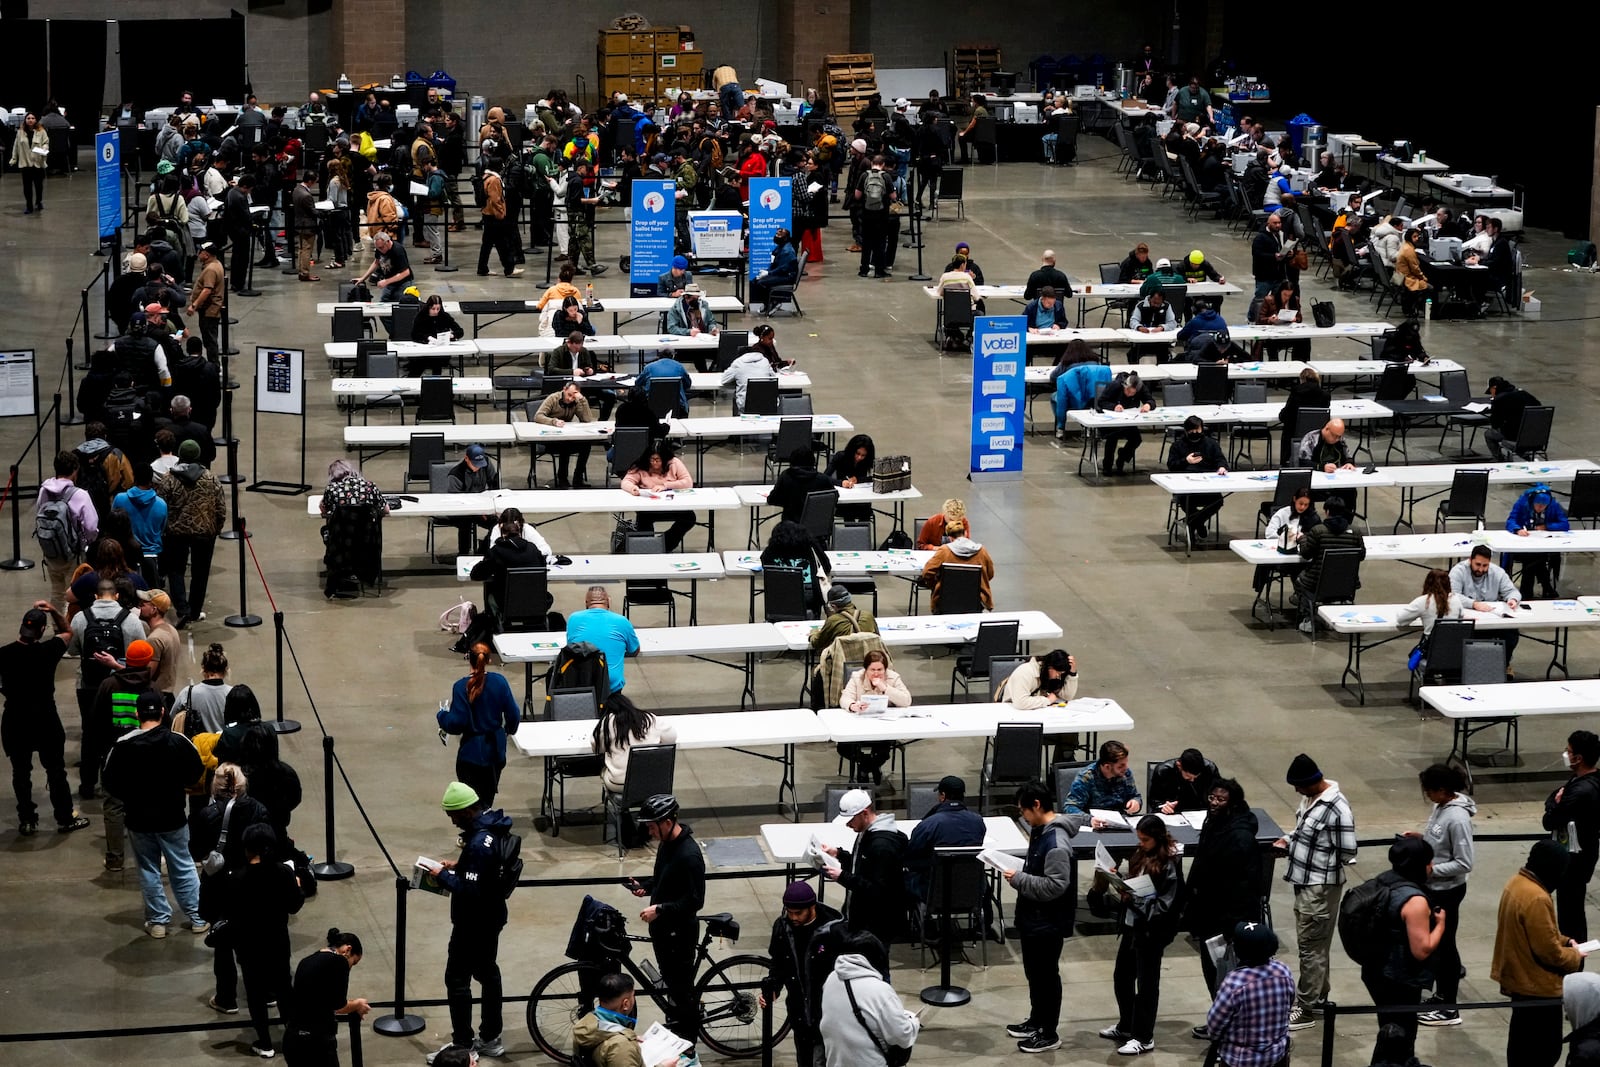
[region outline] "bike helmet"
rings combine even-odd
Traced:
[[[654,794],[646,799],[640,808],[639,821],[645,823],[652,823],[676,818],[681,807],[673,794]]]

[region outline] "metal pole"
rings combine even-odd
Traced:
[[[229,353],[225,349],[222,355],[221,368],[223,398],[223,442],[228,449],[229,459],[228,472],[218,480],[224,484],[235,484],[243,480],[237,470],[237,449],[239,442],[233,431],[233,399],[232,394],[238,387],[238,383],[231,381]],[[227,532],[223,536],[228,537]]]
[[[334,738],[325,734],[323,738],[324,762],[325,821],[325,862],[311,866],[313,873],[319,881],[334,881],[351,877],[354,872],[353,866],[346,862],[337,861],[335,857],[335,825]],[[400,914],[404,915],[403,898]]]
[[[273,616],[275,636],[275,668],[277,692],[276,701],[276,719],[273,725],[276,733],[285,734],[297,732],[302,728],[298,721],[284,718],[285,695],[284,684],[284,613],[280,610],[275,610]],[[331,799],[329,819],[331,823]]]
[[[238,534],[240,608],[238,613],[227,617],[224,621],[226,625],[232,628],[247,628],[261,625],[262,619],[258,616],[247,613],[247,549],[244,517],[235,514],[235,523]]]
[[[772,1067],[773,1057],[773,1028],[773,1003],[774,997],[768,997],[762,1009],[762,1046],[761,1059],[762,1067]]]
[[[346,1017],[349,1024],[350,1036],[350,1058],[352,1067],[364,1067],[363,1051],[361,1041],[361,1015],[352,1012]]]
[[[11,511],[12,541],[12,557],[0,562],[0,570],[18,571],[30,569],[34,566],[33,561],[21,557],[20,550],[21,537],[20,520],[20,502],[17,495],[18,467],[14,464],[9,467],[10,482],[7,493],[11,496],[13,506]]]
[[[923,219],[922,196],[926,190],[927,184],[921,172],[917,171],[917,192],[914,198],[912,216],[914,237],[913,244],[917,254],[917,272],[907,278],[910,282],[925,282],[931,280],[930,276],[923,271]]]
[[[225,283],[223,291],[223,305],[220,324],[220,346],[222,355],[238,355],[240,350],[232,346],[230,334],[230,325],[237,320],[232,318],[229,297],[231,290],[231,286]]]
[[[1324,1004],[1323,1018],[1322,1051],[1321,1061],[1324,1067],[1331,1067],[1333,1062],[1336,1031],[1337,1005],[1330,1001]]]
[[[971,999],[970,991],[951,983],[951,960],[955,945],[953,941],[954,926],[950,919],[951,897],[950,862],[954,858],[951,854],[935,849],[935,862],[941,868],[943,920],[943,927],[940,940],[942,959],[939,985],[922,989],[920,997],[924,1003],[944,1007],[965,1006]]]
[[[231,486],[231,510],[235,520],[231,528],[222,532],[219,536],[223,539],[236,540],[249,536],[243,532],[243,522],[239,519],[240,487],[243,480],[237,473],[237,451],[239,442],[235,439],[229,439],[225,445],[228,456],[229,473],[218,481]]]
[[[89,286],[80,290],[80,317],[85,345],[84,351],[86,363],[78,369],[89,370],[87,361],[91,347],[90,342],[89,301]]]
[[[113,267],[118,261],[118,257],[114,256],[103,266],[100,276],[102,284],[102,332],[94,336],[98,339],[113,339],[118,335],[112,331],[109,315],[109,292]]]
[[[450,208],[447,197],[442,207],[441,224],[441,231],[443,235],[442,262],[433,269],[437,273],[449,273],[456,272],[460,269],[450,263],[449,237],[451,222]]]
[[[406,1014],[405,1007],[406,898],[410,887],[409,881],[402,876],[395,879],[396,895],[395,952],[395,989],[393,1013],[375,1019],[373,1026],[375,1032],[392,1037],[410,1036],[423,1030],[426,1024],[421,1016]]]
[[[69,406],[67,419],[65,420],[68,425],[78,424],[84,421],[75,408],[75,382],[73,358],[74,339],[69,336],[66,340],[67,352],[66,368],[67,380],[67,393]]]

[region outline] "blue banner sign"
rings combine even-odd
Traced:
[[[99,132],[95,139],[98,236],[103,240],[115,237],[123,222],[123,214],[119,135],[116,130]]]
[[[660,276],[669,270],[674,253],[674,230],[676,214],[674,198],[676,183],[671,180],[634,179],[632,183],[632,217],[630,227],[630,287],[649,286],[652,294]]]
[[[753,279],[769,266],[775,243],[773,235],[779,228],[792,230],[792,177],[772,178],[752,178],[749,184],[749,237],[748,276]]]
[[[971,420],[971,475],[973,479],[1012,480],[1021,478],[1023,461],[1022,444],[1024,431],[1026,318],[1022,316],[987,317],[976,318],[973,334],[973,378]]]

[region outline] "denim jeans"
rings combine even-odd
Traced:
[[[189,852],[189,833],[187,825],[174,830],[160,833],[129,830],[127,834],[137,862],[147,922],[168,925],[172,919],[172,911],[161,883],[161,860],[165,856],[170,880],[180,909],[193,922],[199,922],[199,881],[194,862]]]

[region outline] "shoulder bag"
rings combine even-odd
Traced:
[[[874,1045],[883,1056],[888,1067],[903,1067],[910,1061],[912,1049],[888,1044],[881,1039],[872,1029],[861,1011],[852,989],[851,980],[842,980],[856,1019],[868,1035]]]
[[[220,836],[217,844],[206,857],[201,865],[202,871],[207,875],[215,875],[224,871],[226,867],[226,861],[223,853],[228,841],[231,812],[236,798],[230,798],[225,807],[222,818]]]

